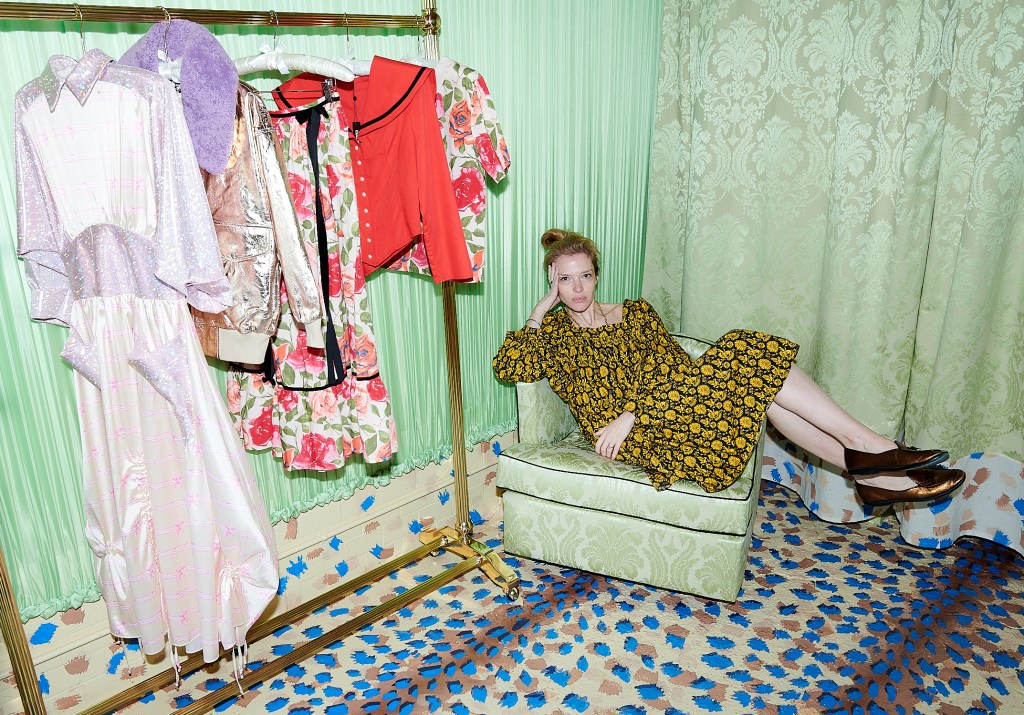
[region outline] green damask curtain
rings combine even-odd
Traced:
[[[1020,366],[1024,353],[1024,9],[1018,1],[889,0],[871,3],[665,0],[643,291],[673,327],[711,338],[739,325],[787,335],[802,344],[799,360],[843,406],[877,430],[895,436],[905,424],[907,439],[916,444],[943,445],[954,457],[985,450],[1024,459],[1024,402]]]
[[[440,0],[442,53],[481,71],[490,87],[514,161],[507,181],[489,188],[487,276],[483,284],[457,288],[466,437],[469,445],[516,427],[513,391],[494,380],[489,363],[507,328],[523,320],[542,290],[538,237],[550,225],[565,225],[604,236],[607,254],[616,262],[601,281],[605,301],[639,292],[660,15],[660,2],[621,3],[614,0],[524,0],[513,3]],[[70,369],[59,357],[67,330],[30,322],[23,268],[16,256],[15,194],[12,153],[13,96],[19,87],[39,74],[50,54],[81,55],[77,23],[0,21],[0,164],[0,224],[7,230],[0,259],[5,310],[0,318],[3,345],[0,363],[0,535],[23,618],[46,615],[98,598],[82,527],[81,466],[77,414]],[[250,455],[273,521],[291,518],[317,504],[348,497],[363,484],[383,485],[408,470],[450,453],[450,430],[440,288],[416,276],[380,273],[368,281],[383,375],[392,396],[400,444],[397,464],[372,469],[354,460],[338,473],[287,473],[268,455]],[[280,28],[278,39],[290,51],[336,58],[348,54],[343,32],[331,29]],[[418,53],[413,31],[352,30],[352,47],[361,59],[377,53],[395,58]],[[343,2],[291,2],[288,11],[417,14],[420,0],[347,0]],[[84,24],[86,44],[118,57],[149,28],[144,25]],[[231,57],[253,54],[275,35],[273,27],[211,27]],[[220,9],[270,8],[243,0],[179,0],[174,6]],[[281,80],[269,76],[252,83],[267,89]],[[568,27],[587,42],[569,41]],[[139,0],[116,0],[115,4],[140,5]]]

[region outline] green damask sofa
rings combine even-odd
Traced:
[[[519,442],[499,453],[497,487],[504,492],[504,546],[507,553],[718,600],[735,601],[742,584],[758,497],[765,428],[741,477],[727,489],[710,495],[691,481],[679,480],[669,489],[658,493],[642,470],[597,456],[579,431],[567,407],[545,381],[517,384]],[[683,336],[675,337],[692,356],[699,356],[707,345]]]

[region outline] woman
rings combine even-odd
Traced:
[[[551,290],[537,303],[523,329],[509,332],[493,361],[494,374],[501,380],[527,382],[548,378],[553,390],[565,401],[597,454],[643,468],[659,491],[681,478],[694,480],[708,492],[723,490],[738,478],[753,451],[764,416],[786,437],[808,451],[846,470],[863,502],[869,505],[932,501],[950,494],[965,481],[964,471],[938,467],[949,458],[945,451],[908,448],[872,431],[845,412],[793,362],[799,346],[786,339],[752,331],[731,330],[697,360],[692,360],[665,328],[655,310],[643,299],[607,305],[594,301],[601,263],[595,243],[577,233],[552,228],[541,237]],[[560,302],[564,309],[551,312]]]

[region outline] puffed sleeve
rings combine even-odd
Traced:
[[[181,103],[170,83],[161,81],[155,85],[151,117],[158,198],[157,257],[156,276],[163,282],[185,296],[187,302],[199,310],[210,313],[218,313],[232,306],[233,301],[229,284],[225,275],[213,222],[201,175],[184,117]]]
[[[42,168],[23,121],[23,107],[19,97],[16,107],[15,130],[15,168],[17,192],[18,239],[18,253],[25,261],[27,281],[31,290],[30,314],[34,320],[68,326],[70,319],[72,298],[66,270],[60,255],[62,230]]]
[[[481,109],[475,120],[473,128],[474,144],[484,170],[496,183],[504,179],[511,165],[510,155],[493,101],[483,77],[476,72],[473,82],[474,103],[479,102]]]
[[[495,376],[500,380],[507,382],[535,382],[547,376],[546,343],[543,329],[525,328],[507,332],[504,340],[492,362],[492,366]]]
[[[636,413],[638,402],[645,386],[652,384],[651,378],[657,370],[668,370],[670,366],[689,363],[691,359],[685,350],[665,328],[659,315],[647,301],[642,298],[631,303],[627,317],[634,334],[634,340],[639,349],[643,349],[643,358],[637,363],[636,374],[630,377],[621,410]]]
[[[253,133],[259,149],[255,158],[265,183],[275,238],[276,249],[292,314],[305,327],[308,347],[321,349],[325,344],[322,323],[322,311],[319,292],[300,234],[294,206],[288,186],[280,146],[273,135],[269,116],[260,96],[254,92],[245,92],[246,111],[252,113]]]
[[[415,110],[413,129],[417,134],[417,150],[414,157],[422,227],[422,235],[434,283],[440,283],[449,280],[470,280],[473,276],[472,264],[466,250],[463,228],[456,200],[443,140],[438,130],[438,120],[435,103],[436,89],[436,77],[433,69],[425,69],[420,91],[416,94],[416,105],[408,111]]]

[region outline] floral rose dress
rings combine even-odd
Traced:
[[[359,268],[360,244],[349,142],[336,103],[321,104],[271,115],[275,131],[282,145],[288,179],[304,242],[324,301],[325,350],[308,348],[305,328],[294,319],[283,294],[281,320],[264,373],[231,370],[228,380],[228,404],[248,450],[270,448],[288,470],[330,471],[341,468],[350,455],[362,454],[367,462],[387,461],[398,448],[388,392],[379,376],[368,294]]]

